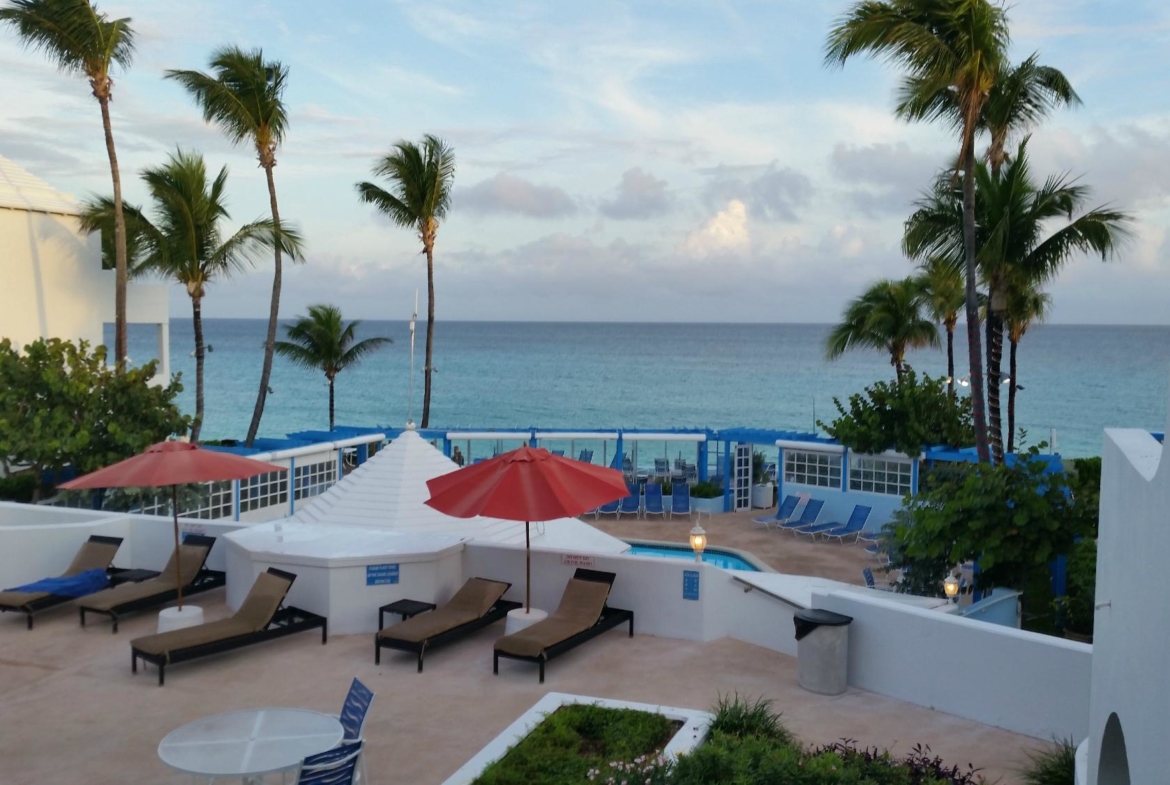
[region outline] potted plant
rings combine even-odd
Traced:
[[[1064,636],[1068,639],[1091,643],[1093,637],[1097,543],[1094,539],[1084,538],[1076,543],[1067,561],[1066,582],[1066,595],[1055,599],[1054,605],[1064,630]]]
[[[724,509],[723,491],[720,486],[709,481],[702,481],[690,487],[691,509],[697,512],[705,512],[709,514],[722,513]]]
[[[773,484],[768,477],[765,466],[765,454],[761,451],[753,451],[753,482],[751,498],[752,508],[771,508],[774,504],[774,495]]]

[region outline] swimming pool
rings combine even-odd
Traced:
[[[628,553],[634,555],[694,561],[693,551],[688,546],[654,545],[641,543],[630,543],[631,547]],[[706,549],[701,557],[703,562],[727,569],[747,571],[760,571],[757,567],[736,554],[718,549]]]

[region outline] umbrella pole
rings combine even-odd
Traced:
[[[180,565],[180,546],[177,501],[177,485],[172,485],[172,503],[173,521],[176,586],[177,590],[178,610],[182,612],[182,579]]]
[[[525,521],[526,531],[526,587],[525,610],[526,615],[530,613],[530,599],[531,577],[530,542],[529,526],[529,522]]]

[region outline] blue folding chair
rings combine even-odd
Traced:
[[[632,514],[637,518],[640,513],[641,501],[640,486],[636,484],[632,486],[627,485],[628,495],[620,500],[618,514],[618,518],[624,514]]]
[[[671,505],[669,512],[671,519],[676,515],[685,515],[689,519],[691,516],[690,493],[690,487],[688,483],[684,482],[679,482],[672,485]]]
[[[333,749],[304,759],[298,772],[297,785],[353,785],[356,781],[357,768],[363,744],[360,740],[339,746]]]
[[[779,506],[775,515],[771,516],[766,516],[753,519],[757,525],[761,525],[769,529],[774,525],[782,524],[788,521],[792,516],[799,504],[800,498],[794,495],[787,495],[783,501]]]
[[[339,719],[344,731],[343,742],[362,741],[362,732],[365,720],[375,695],[371,690],[358,679],[354,677],[344,703]]]
[[[662,485],[657,483],[648,483],[645,487],[645,497],[644,501],[643,518],[653,514],[665,517],[665,511],[663,505],[663,492]]]
[[[776,526],[779,530],[792,531],[815,524],[824,504],[824,500],[813,499],[809,499],[806,504],[799,518]]]
[[[833,528],[820,533],[823,539],[835,539],[842,544],[847,537],[857,538],[863,529],[871,512],[871,507],[856,504],[847,522],[843,525],[838,524]]]

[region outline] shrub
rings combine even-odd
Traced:
[[[722,489],[714,483],[709,481],[703,481],[691,486],[690,493],[691,498],[710,499],[717,498],[723,495]]]
[[[1075,781],[1075,757],[1076,749],[1071,740],[1062,740],[1056,739],[1052,748],[1044,751],[1030,754],[1029,764],[1021,772],[1024,785],[1073,785]]]
[[[39,486],[37,473],[30,471],[27,471],[0,477],[0,500],[27,503],[33,501]]]
[[[1067,561],[1066,582],[1066,596],[1055,599],[1056,608],[1065,629],[1071,632],[1086,635],[1092,635],[1094,620],[1096,564],[1097,558],[1097,541],[1087,537],[1075,543]]]
[[[762,698],[753,700],[735,693],[731,696],[721,696],[715,707],[711,730],[734,738],[754,737],[791,742],[793,737],[782,724],[779,715],[772,712],[772,701]]]

